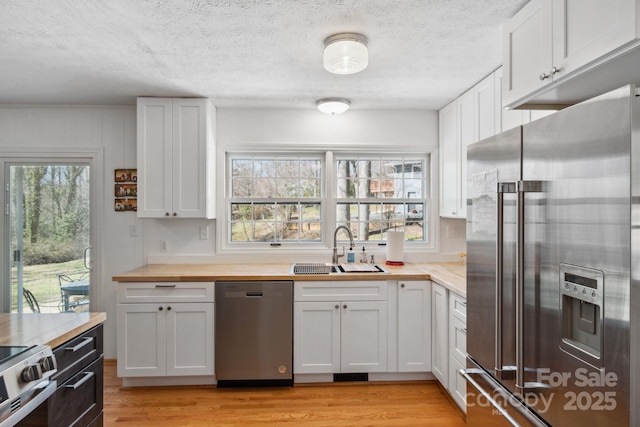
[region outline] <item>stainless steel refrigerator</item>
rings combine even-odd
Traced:
[[[577,426],[640,426],[640,331],[638,327],[640,318],[640,100],[636,86],[626,86],[468,147],[467,258],[468,333],[467,338],[468,364],[464,374],[467,381],[467,425],[472,426],[528,425]]]

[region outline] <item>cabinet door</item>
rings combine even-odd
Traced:
[[[610,0],[606,1],[592,0],[553,0],[553,66],[558,68],[558,72],[552,77],[560,78],[609,53],[636,39],[636,0]]]
[[[457,149],[457,162],[458,168],[457,185],[456,208],[456,218],[466,218],[467,172],[467,147],[476,141],[474,128],[476,115],[473,90],[472,89],[459,97],[457,103],[458,125],[458,133],[459,139]]]
[[[192,99],[186,98],[173,99],[173,134],[172,157],[173,161],[172,178],[172,192],[173,196],[172,213],[179,217],[185,218],[206,218],[207,187],[206,183],[207,169],[207,100],[199,98]]]
[[[448,334],[448,292],[444,287],[432,282],[432,372],[445,388],[448,386],[448,361],[449,357]]]
[[[387,310],[386,301],[350,301],[341,303],[341,372],[349,373],[364,372],[387,372]]]
[[[476,142],[495,135],[496,133],[496,118],[495,120],[496,106],[495,75],[496,74],[492,73],[476,85],[473,89],[475,117],[474,124],[474,137],[471,143]]]
[[[340,372],[340,302],[294,302],[294,374],[311,373],[331,373]]]
[[[163,217],[172,210],[172,161],[173,103],[171,98],[138,98],[137,105],[137,161],[138,169],[137,192],[138,199],[137,216],[142,217]]]
[[[439,111],[439,135],[440,157],[440,216],[445,217],[457,217],[458,201],[458,178],[459,174],[458,149],[457,101],[454,101]]]
[[[503,66],[504,75],[503,82],[503,105],[509,105],[521,98],[548,85],[552,77],[540,77],[549,75],[552,65],[552,0],[532,0],[508,22],[504,25],[503,44],[503,53],[504,57]]]
[[[431,368],[431,281],[403,281],[399,283],[398,296],[398,369],[401,372],[429,372]]]
[[[118,376],[125,377],[165,376],[166,372],[166,342],[167,336],[165,311],[163,306],[158,304],[118,304],[118,340],[117,351],[118,355],[117,366]]]
[[[213,375],[214,371],[214,303],[167,303],[165,313],[167,320],[167,375],[172,376],[197,375]]]

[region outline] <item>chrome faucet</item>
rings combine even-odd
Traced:
[[[338,226],[334,232],[333,245],[333,251],[332,264],[338,264],[338,259],[346,254],[343,246],[342,250],[342,254],[338,254],[337,247],[337,234],[340,229],[346,230],[349,236],[351,248],[355,247],[353,236],[351,230],[347,227],[343,225]]]

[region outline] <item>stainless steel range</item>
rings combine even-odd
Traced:
[[[14,426],[56,391],[56,382],[48,379],[57,372],[57,366],[54,354],[49,346],[0,346],[0,427],[9,427]]]

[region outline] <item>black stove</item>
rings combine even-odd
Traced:
[[[57,366],[54,354],[49,346],[0,346],[0,425],[12,426],[22,419],[43,402],[55,391],[56,383],[50,379],[57,371]]]

